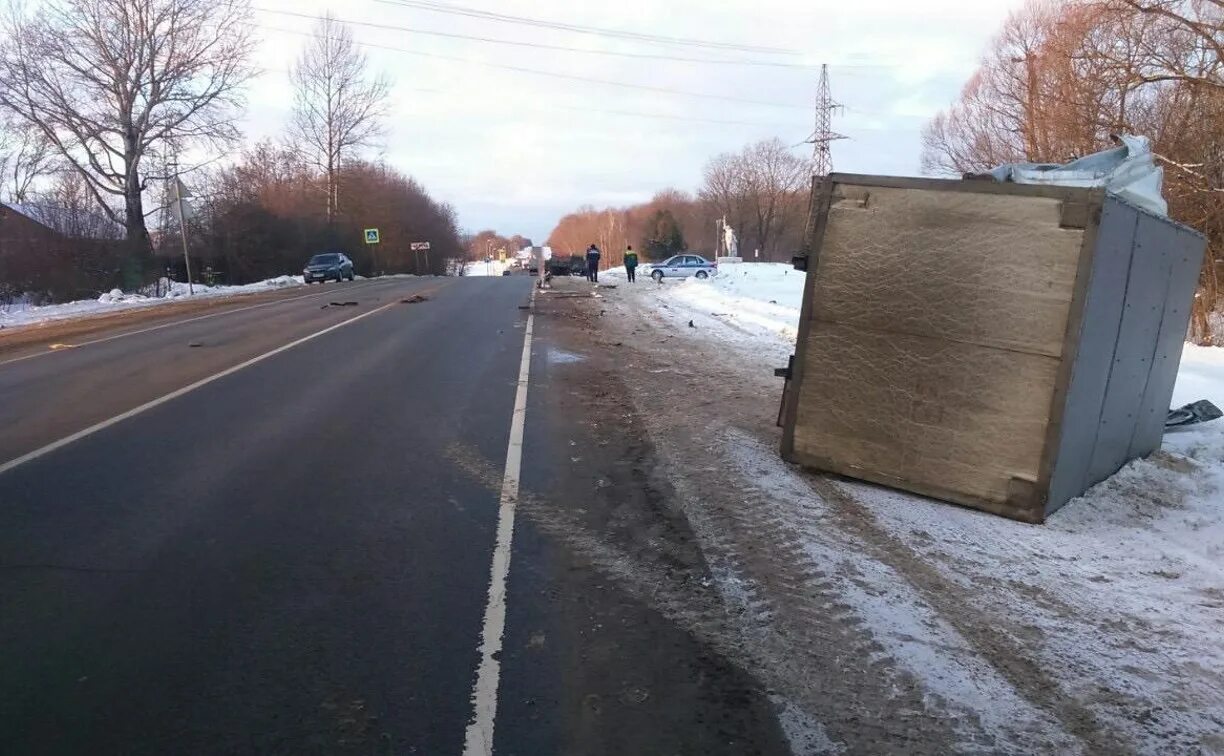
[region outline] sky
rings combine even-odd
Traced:
[[[696,191],[709,158],[775,136],[809,154],[802,142],[812,133],[819,64],[828,62],[833,95],[846,109],[834,119],[834,129],[850,138],[833,144],[834,169],[843,172],[918,175],[922,125],[936,112],[953,101],[1002,21],[1024,0],[665,0],[574,1],[568,0],[253,0],[259,76],[249,89],[244,129],[250,140],[282,137],[293,104],[288,72],[308,40],[314,17],[328,10],[350,26],[367,54],[371,72],[383,72],[393,81],[391,112],[385,135],[365,156],[382,159],[419,180],[436,198],[456,206],[464,230],[492,228],[506,235],[520,233],[542,243],[561,216],[584,205],[621,206],[645,201],[665,187]],[[699,45],[645,41],[440,12],[429,7],[470,9],[582,27],[701,41]],[[477,37],[518,43],[504,44],[455,37]]]

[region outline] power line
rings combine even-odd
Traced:
[[[775,128],[779,125],[777,122],[732,120],[676,115],[663,113],[569,105],[549,103],[542,105],[515,105],[514,109],[528,109],[537,111],[558,110],[624,116],[685,122],[705,123],[721,125],[728,125]],[[397,86],[396,90],[441,95],[455,95],[455,91],[435,88],[414,87],[405,89]],[[253,25],[266,30],[297,34],[306,33],[260,25]],[[274,71],[281,74],[290,75],[289,69],[280,68],[263,69],[263,71]]]
[[[804,63],[742,59],[723,59],[695,58],[657,53],[638,53],[580,48],[542,43],[503,39],[411,28],[398,25],[335,19],[349,25],[445,38],[538,49],[599,55],[637,59],[660,60],[702,64],[756,66],[810,70],[815,66]],[[256,11],[306,19],[317,19],[317,16],[291,11],[278,10],[253,6]]]
[[[673,37],[590,26],[504,14],[435,2],[431,0],[378,0],[378,2],[451,15],[456,15],[492,21],[592,35],[658,44],[767,54],[796,55],[798,51],[782,48],[729,43],[691,38]]]
[[[769,107],[786,108],[804,108],[805,106],[795,104],[751,99],[709,93],[693,92],[679,89],[588,77],[498,63],[494,63],[465,57],[374,44],[362,42],[363,46],[422,57],[456,62],[585,83],[589,83],[703,99]],[[309,36],[316,36],[311,32],[305,32],[255,24],[261,28],[285,33]]]

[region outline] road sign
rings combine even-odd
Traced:
[[[365,244],[376,244],[380,243],[380,234],[379,229],[375,228],[364,229]]]
[[[431,245],[430,242],[414,242],[410,244],[410,249],[415,252],[416,251],[427,251],[431,249]]]

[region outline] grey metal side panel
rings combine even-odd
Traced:
[[[1102,211],[1081,326],[1061,429],[1061,435],[1046,506],[1048,515],[1085,490],[1118,336],[1139,215],[1137,210],[1113,198],[1106,198]]]
[[[1156,349],[1168,286],[1170,258],[1165,240],[1169,227],[1163,221],[1140,212],[1116,349],[1107,387],[1096,444],[1089,470],[1088,485],[1104,480],[1127,462]]]
[[[1150,223],[1164,225],[1161,237],[1170,267],[1159,334],[1148,380],[1128,455],[1131,459],[1148,455],[1160,447],[1163,436],[1164,424],[1172,397],[1206,244],[1205,239],[1186,229],[1159,219],[1146,218]]]

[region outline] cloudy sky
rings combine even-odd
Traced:
[[[646,200],[661,187],[695,190],[709,157],[773,135],[800,144],[813,130],[813,102],[820,63],[829,62],[834,96],[847,107],[834,128],[852,138],[834,144],[834,167],[843,172],[918,174],[920,129],[927,118],[955,97],[992,34],[1020,0],[690,0],[594,2],[563,0],[254,0],[261,76],[250,91],[246,131],[252,139],[281,135],[293,100],[287,72],[307,40],[313,16],[327,10],[351,24],[375,71],[385,72],[394,81],[392,114],[384,142],[372,152],[419,179],[435,196],[456,206],[464,229],[490,228],[543,240],[561,215],[582,205],[622,205]],[[700,45],[663,44],[457,14],[455,7],[563,24],[717,43]],[[785,53],[729,49],[725,45],[790,51]]]

